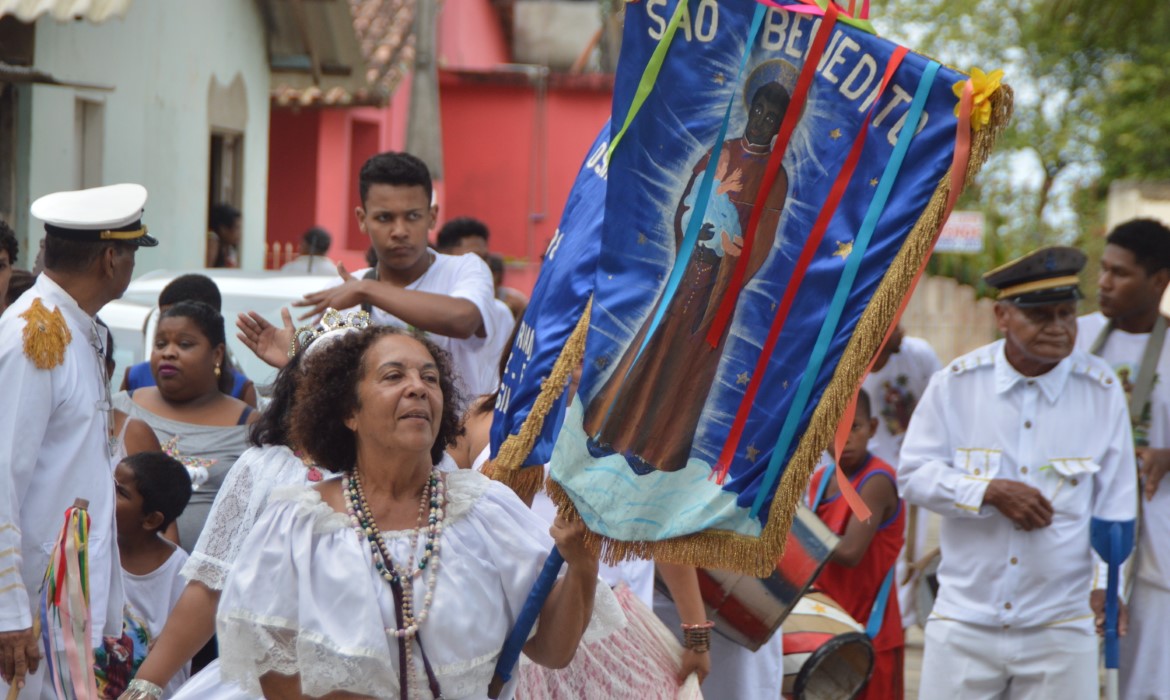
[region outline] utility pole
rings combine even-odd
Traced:
[[[415,36],[415,54],[406,137],[406,150],[426,163],[434,180],[442,180],[443,167],[438,77],[435,54],[438,0],[416,0],[414,28]]]

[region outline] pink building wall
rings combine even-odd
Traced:
[[[483,220],[492,232],[491,248],[508,260],[507,285],[529,291],[535,280],[541,255],[557,227],[566,198],[589,146],[610,113],[612,77],[547,75],[543,89],[522,66],[507,65],[511,55],[491,0],[463,0],[445,3],[439,17],[438,55],[444,176],[435,186],[441,222],[457,216],[472,216]],[[296,243],[305,229],[315,225],[329,229],[334,241],[330,256],[345,262],[351,270],[363,265],[367,243],[357,226],[353,211],[359,203],[357,177],[362,163],[374,153],[404,148],[411,82],[409,77],[399,84],[387,108],[271,109],[268,241]]]

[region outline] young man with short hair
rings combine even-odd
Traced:
[[[1127,700],[1170,697],[1170,669],[1155,650],[1170,648],[1170,489],[1163,478],[1170,469],[1170,349],[1166,347],[1167,327],[1157,308],[1170,280],[1170,228],[1153,219],[1136,219],[1118,225],[1107,235],[1098,277],[1098,299],[1100,311],[1078,318],[1078,348],[1101,357],[1113,368],[1126,391],[1142,489],[1142,505],[1129,607],[1129,633],[1122,638],[1119,676],[1121,696]]]
[[[298,305],[309,308],[302,318],[317,316],[328,308],[345,309],[358,306],[367,309],[377,323],[415,327],[426,332],[451,355],[460,378],[459,387],[469,398],[494,391],[498,383],[498,353],[492,339],[500,333],[506,337],[511,328],[498,328],[490,309],[494,297],[491,273],[482,259],[474,255],[449,256],[429,248],[428,237],[438,217],[438,205],[432,202],[432,182],[425,163],[408,153],[387,152],[371,157],[361,168],[359,181],[361,204],[355,211],[362,232],[369,236],[377,258],[377,266],[350,274],[340,264],[341,282],[332,288],[307,295]]]

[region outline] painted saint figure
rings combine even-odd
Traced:
[[[744,250],[744,238],[753,206],[759,193],[775,138],[790,102],[789,92],[778,82],[767,82],[752,93],[744,134],[703,155],[694,167],[674,220],[676,246],[681,245],[696,199],[702,176],[712,156],[719,159],[703,224],[678,289],[641,357],[635,361],[649,326],[649,319],[631,342],[616,370],[587,407],[584,428],[590,436],[589,449],[597,456],[620,452],[637,474],[654,470],[677,471],[686,466],[701,414],[715,379],[728,333],[726,328],[714,349],[705,340],[740,256],[748,255],[745,284],[759,271],[772,249],[788,188],[788,175],[781,167],[769,192],[751,248]]]

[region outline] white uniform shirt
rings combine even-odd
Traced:
[[[102,634],[121,635],[122,591],[114,522],[115,491],[107,425],[109,394],[100,353],[104,335],[100,336],[95,322],[60,286],[41,273],[32,288],[6,310],[0,320],[0,385],[5,393],[0,418],[0,631],[28,629],[32,623],[32,614],[55,540],[63,524],[63,514],[79,497],[89,500],[89,563],[90,603],[95,647]],[[64,362],[48,370],[38,369],[23,351],[24,319],[19,317],[39,298],[48,311],[60,310],[73,337],[65,349]]]
[[[1145,583],[1154,585],[1164,590],[1170,590],[1170,479],[1164,478],[1153,499],[1142,503],[1138,543],[1137,578]],[[1170,338],[1168,338],[1156,367],[1154,382],[1147,405],[1135,429],[1135,442],[1157,448],[1170,448],[1170,384],[1163,378],[1170,377]],[[1127,396],[1130,391],[1130,383],[1136,379],[1147,342],[1150,337],[1149,333],[1135,334],[1113,329],[1099,355],[1117,372]],[[1087,352],[1108,321],[1103,315],[1097,312],[1078,319],[1077,346]]]
[[[913,337],[904,337],[898,352],[891,355],[884,366],[868,375],[863,385],[871,400],[872,416],[878,419],[878,429],[868,443],[869,451],[896,469],[900,450],[909,418],[932,376],[941,366],[938,358],[930,344],[924,339]]]
[[[455,369],[462,381],[458,385],[468,399],[495,391],[499,382],[498,371],[500,334],[506,338],[512,326],[500,327],[498,320],[503,317],[493,313],[494,295],[493,281],[490,270],[482,259],[475,255],[452,256],[430,251],[434,258],[432,264],[420,278],[408,285],[406,289],[465,299],[473,303],[479,311],[485,330],[485,337],[453,338],[428,332],[429,338],[451,354]],[[402,320],[374,306],[371,314],[373,322],[383,325],[407,326]],[[366,268],[353,273],[354,278],[362,278],[370,269]]]
[[[1021,627],[1067,624],[1092,633],[1089,592],[1105,582],[1096,582],[1089,537],[1090,516],[1114,520],[1134,519],[1136,511],[1136,477],[1130,428],[1123,393],[1109,366],[1102,360],[1077,350],[1046,374],[1032,378],[1021,375],[1007,361],[1002,340],[963,355],[933,377],[912,419],[900,454],[899,489],[907,500],[944,515],[940,536],[942,556],[938,574],[940,589],[932,615],[984,626]],[[1050,526],[1029,532],[1020,530],[995,508],[981,505],[989,482],[995,478],[1017,480],[1037,488],[1053,504],[1054,516]]]

